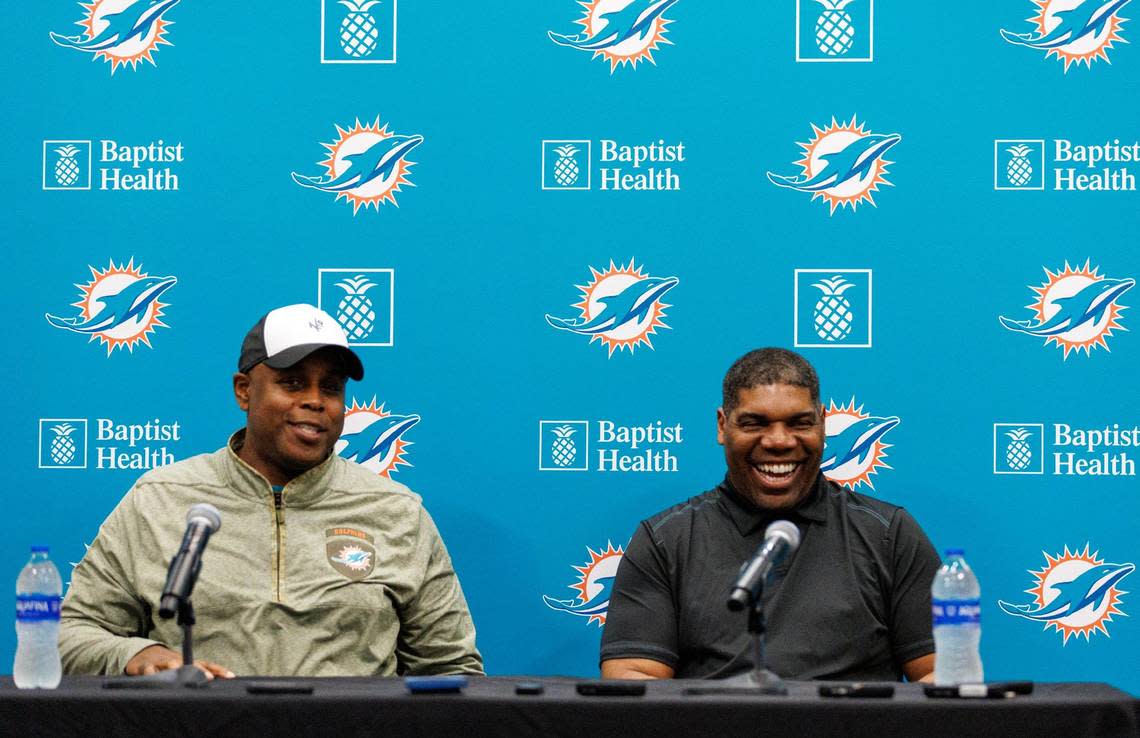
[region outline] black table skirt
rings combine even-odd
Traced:
[[[312,684],[312,695],[250,695],[246,684],[273,680],[218,680],[203,689],[105,689],[101,677],[67,677],[58,690],[17,690],[9,678],[0,679],[0,736],[198,735],[271,736],[321,735],[496,736],[536,735],[587,738],[594,736],[813,736],[1030,736],[1037,738],[1052,736],[1140,736],[1138,700],[1119,690],[1100,683],[1039,683],[1031,695],[1005,699],[930,699],[914,684],[897,685],[893,699],[821,698],[816,683],[791,683],[789,696],[685,695],[684,689],[709,682],[668,681],[650,683],[644,697],[587,697],[576,694],[574,679],[539,679],[546,688],[541,696],[515,696],[516,677],[475,678],[461,695],[409,695],[401,680],[364,678],[284,680]]]

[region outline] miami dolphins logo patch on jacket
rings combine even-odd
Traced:
[[[326,529],[326,552],[328,561],[337,572],[352,580],[357,581],[366,577],[374,570],[375,558],[374,538],[370,535],[355,529],[343,527]]]

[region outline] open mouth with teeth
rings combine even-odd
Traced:
[[[325,429],[321,426],[316,424],[300,422],[291,422],[290,425],[295,435],[302,441],[308,443],[314,443],[319,441],[325,433]]]
[[[803,465],[803,461],[786,461],[784,462],[755,462],[751,464],[752,469],[760,478],[761,482],[765,487],[782,488],[788,486]]]

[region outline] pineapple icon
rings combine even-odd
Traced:
[[[578,180],[580,173],[579,165],[574,157],[580,151],[571,144],[566,144],[553,150],[559,155],[554,167],[554,179],[561,186],[568,186],[573,184]]]
[[[855,285],[836,275],[811,285],[821,290],[822,294],[813,309],[813,322],[815,331],[820,338],[828,342],[835,342],[843,340],[851,334],[854,318],[850,301],[842,294]]]
[[[815,23],[815,41],[818,48],[822,53],[828,56],[841,56],[850,51],[855,39],[855,30],[851,16],[845,9],[853,0],[815,0],[824,6]]]
[[[339,0],[339,4],[347,6],[348,12],[342,20],[339,29],[339,39],[342,50],[348,57],[359,58],[370,56],[377,48],[379,33],[375,18],[369,10],[379,4],[381,0]]]
[[[49,446],[49,455],[53,464],[59,466],[68,466],[74,461],[77,449],[75,441],[70,437],[77,429],[69,423],[65,422],[49,427],[55,435]]]
[[[54,166],[54,175],[57,183],[62,187],[70,187],[76,183],[80,174],[80,168],[75,158],[80,150],[74,146],[69,144],[54,150],[60,156]]]
[[[1022,144],[1006,149],[1012,156],[1006,167],[1007,180],[1015,187],[1022,187],[1029,183],[1033,175],[1033,168],[1027,156],[1032,151],[1031,147]]]
[[[1024,427],[1005,433],[1011,440],[1007,447],[1005,455],[1006,461],[1010,469],[1017,471],[1022,471],[1028,468],[1033,459],[1033,455],[1028,440],[1032,435]]]
[[[575,442],[571,437],[578,430],[568,425],[561,425],[552,429],[555,439],[551,445],[551,458],[558,467],[566,467],[574,462],[577,454],[577,447]]]
[[[346,292],[345,296],[338,302],[336,318],[345,331],[350,341],[360,341],[370,336],[374,328],[376,317],[373,301],[364,293],[376,285],[363,275],[359,275],[341,281],[335,284]]]

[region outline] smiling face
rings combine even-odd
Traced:
[[[247,413],[246,437],[237,455],[275,485],[282,485],[327,459],[343,429],[346,373],[336,349],[321,349],[286,369],[275,369],[259,363],[247,373],[236,373],[233,380],[235,397],[240,408]]]
[[[721,408],[717,413],[717,440],[724,447],[729,480],[736,491],[757,506],[769,509],[792,509],[808,496],[818,475],[825,438],[822,410],[805,387],[778,383],[755,386],[739,390],[736,405],[727,415]]]

